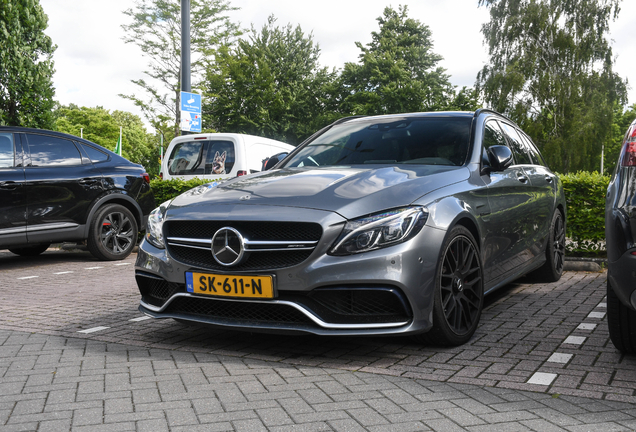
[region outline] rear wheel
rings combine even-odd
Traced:
[[[611,285],[608,276],[607,287],[607,314],[609,331],[612,342],[617,349],[625,353],[636,353],[636,312],[623,304],[616,295]]]
[[[9,248],[9,251],[15,254],[22,256],[36,256],[41,254],[48,249],[51,243],[44,243],[46,244],[41,244],[30,246],[14,248]]]
[[[91,224],[87,244],[88,248],[92,255],[101,260],[120,260],[129,256],[133,249],[137,241],[138,229],[137,223],[131,212],[126,208],[118,204],[108,204],[98,209]]]
[[[547,282],[556,282],[561,278],[564,266],[565,250],[565,226],[561,212],[557,209],[554,214],[550,228],[550,232],[546,249],[546,261],[543,266],[536,270],[534,273],[540,280]]]
[[[438,265],[436,279],[433,318],[433,327],[429,332],[418,337],[419,341],[439,345],[460,345],[468,342],[473,335],[477,328],[483,306],[483,287],[482,266],[477,246],[472,234],[464,226],[456,226],[450,232],[444,243]]]

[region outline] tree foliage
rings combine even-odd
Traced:
[[[408,17],[408,8],[402,5],[397,11],[389,7],[385,8],[383,15],[377,19],[380,28],[379,32],[372,32],[372,41],[364,47],[359,41],[355,43],[361,51],[359,63],[346,63],[342,75],[342,81],[348,95],[344,99],[343,110],[356,114],[366,115],[426,111],[447,108],[451,100],[455,98],[454,89],[444,68],[437,66],[443,57],[433,52],[432,34],[428,26],[415,19]]]
[[[322,126],[338,116],[329,115],[329,111],[334,109],[335,103],[330,94],[336,74],[320,67],[318,62],[320,50],[318,45],[314,43],[312,34],[306,35],[298,25],[294,28],[289,24],[284,27],[276,26],[276,19],[272,15],[259,32],[253,26],[248,38],[240,40],[234,48],[226,47],[217,53],[215,62],[208,70],[204,87],[205,102],[203,111],[204,127],[226,132],[238,132],[260,135],[296,144],[313,132],[316,127]]]
[[[158,175],[159,171],[159,156],[158,143],[155,137],[146,133],[143,123],[139,117],[128,112],[120,111],[111,112],[101,107],[89,108],[72,105],[59,107],[55,113],[55,130],[84,138],[110,150],[114,150],[118,140],[121,126],[122,128],[122,156],[134,163],[142,164],[151,176]]]
[[[52,55],[56,48],[49,37],[44,32],[48,25],[48,18],[37,0],[0,0],[0,124],[46,128],[51,127],[54,90],[51,77],[54,73]]]
[[[148,70],[143,73],[151,80],[141,79],[131,81],[140,87],[145,96],[127,95],[119,95],[134,102],[142,111],[151,124],[156,127],[168,120],[174,132],[178,136],[180,118],[179,97],[181,89],[181,0],[137,0],[134,8],[123,12],[133,20],[131,24],[121,26],[126,32],[125,43],[135,43],[149,59]],[[240,33],[238,26],[230,22],[229,18],[224,14],[235,9],[225,0],[191,0],[191,17],[190,30],[192,58],[191,65],[191,72],[193,87],[201,77],[206,64],[218,47],[225,44]]]
[[[626,84],[612,69],[612,50],[607,37],[610,21],[618,16],[620,0],[480,0],[480,4],[490,7],[490,21],[482,27],[491,60],[478,74],[477,84],[486,102],[495,109],[506,114],[516,121],[530,134],[541,149],[552,168],[563,172],[600,169],[601,146],[610,138],[615,104],[623,104],[626,96]]]

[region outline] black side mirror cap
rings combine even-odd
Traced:
[[[262,171],[264,171],[268,170],[272,168],[286,157],[289,154],[286,152],[283,152],[276,154],[263,161]]]
[[[496,172],[503,171],[512,165],[513,161],[513,156],[511,150],[507,146],[499,145],[495,145],[487,149],[487,153],[490,166],[487,172]]]

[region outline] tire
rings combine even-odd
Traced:
[[[51,243],[44,243],[46,244],[41,244],[30,246],[14,248],[9,248],[9,251],[15,254],[22,256],[37,256],[41,254],[48,249]]]
[[[610,338],[615,347],[624,353],[636,353],[636,312],[623,304],[616,295],[611,285],[608,276],[607,287],[607,315]]]
[[[133,214],[126,208],[118,204],[107,204],[98,209],[91,223],[87,244],[88,249],[97,259],[106,261],[121,260],[129,256],[137,242],[138,226]]]
[[[418,341],[428,344],[450,346],[455,346],[463,344],[469,341],[477,329],[483,306],[483,268],[478,248],[474,239],[469,230],[462,226],[456,226],[451,230],[444,243],[437,267],[435,287],[433,318],[433,328],[427,333],[417,336]]]
[[[536,270],[533,274],[538,279],[544,282],[556,282],[561,278],[564,266],[565,248],[565,226],[561,212],[557,209],[553,216],[550,228],[550,232],[548,242],[546,246],[546,261],[543,266]]]

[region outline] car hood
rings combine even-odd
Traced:
[[[204,207],[206,212],[217,206],[253,205],[280,206],[312,209],[335,212],[348,219],[391,208],[406,206],[428,193],[441,187],[468,179],[469,171],[464,167],[420,165],[410,165],[402,167],[363,167],[286,168],[238,178],[218,185],[210,184],[196,188],[177,197],[169,206],[173,213],[192,213],[197,205]]]

